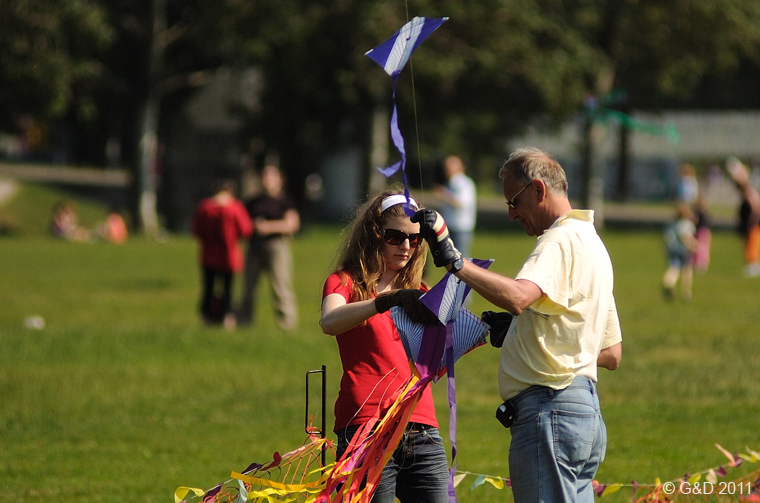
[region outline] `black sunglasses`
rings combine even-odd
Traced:
[[[411,248],[416,248],[420,243],[421,238],[419,233],[407,234],[401,231],[394,229],[383,229],[383,237],[386,243],[397,246],[402,244],[405,240],[409,239],[409,244]]]
[[[532,180],[522,188],[512,197],[506,200],[506,202],[507,206],[511,209],[515,209],[516,205],[515,205],[517,197],[527,188],[532,184]]]

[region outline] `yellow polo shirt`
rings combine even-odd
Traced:
[[[501,350],[499,370],[499,390],[503,400],[510,399],[529,386],[538,385],[559,389],[567,387],[577,375],[597,381],[597,358],[601,349],[614,345],[623,340],[613,293],[613,269],[608,252],[593,226],[593,210],[572,210],[559,219],[538,238],[535,247],[515,278],[529,280],[538,286],[544,295],[516,318],[511,325]]]

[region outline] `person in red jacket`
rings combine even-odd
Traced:
[[[234,274],[241,271],[244,263],[239,241],[252,233],[253,225],[243,204],[236,196],[237,186],[233,180],[220,180],[214,184],[214,195],[202,200],[197,206],[192,220],[191,232],[200,242],[200,259],[202,270],[202,292],[200,311],[205,324],[215,324],[224,323],[225,328],[231,329],[235,327],[235,316],[231,309],[231,296]],[[221,291],[217,288],[221,283]]]

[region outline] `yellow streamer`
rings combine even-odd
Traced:
[[[495,488],[500,490],[504,488],[505,484],[504,485],[504,480],[501,478],[497,478],[487,477],[486,476],[485,481],[491,484]]]
[[[619,483],[615,483],[607,486],[603,491],[600,497],[604,497],[614,493],[620,490],[623,486],[624,485]]]
[[[184,500],[187,495],[192,492],[197,496],[201,496],[206,493],[203,489],[186,487],[178,487],[175,491],[175,503],[179,503]]]
[[[265,490],[259,491],[252,491],[248,492],[248,501],[257,498],[265,498],[268,502],[273,503],[286,503],[298,500],[298,494],[289,496],[291,497],[284,498],[281,496],[285,496],[289,493],[282,493],[279,491],[270,488]],[[276,497],[271,496],[276,494]]]
[[[238,480],[249,483],[253,485],[258,485],[267,487],[282,494],[286,494],[296,492],[303,492],[309,489],[314,489],[321,485],[322,479],[316,481],[303,484],[285,484],[268,479],[253,477],[242,474],[236,472],[232,472],[231,477]]]
[[[744,460],[753,463],[757,462],[760,458],[760,454],[747,448],[749,455],[741,453],[737,455],[742,458]]]

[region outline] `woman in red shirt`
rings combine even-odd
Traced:
[[[230,307],[233,275],[243,269],[243,257],[238,241],[249,236],[254,228],[244,206],[236,197],[236,183],[230,180],[222,180],[215,183],[213,196],[203,200],[198,204],[191,225],[192,234],[196,236],[200,243],[200,259],[203,276],[203,286],[200,310],[204,322],[208,324],[216,324],[223,321],[226,328],[235,328],[235,319]],[[221,293],[215,292],[217,282],[221,282]]]
[[[336,269],[326,280],[323,290],[322,313],[320,323],[323,332],[336,337],[343,368],[339,394],[335,404],[335,432],[338,436],[337,457],[341,458],[357,429],[371,418],[381,416],[411,377],[408,358],[388,310],[394,305],[402,305],[408,312],[420,306],[419,297],[426,289],[421,282],[428,246],[419,235],[419,225],[410,221],[403,208],[407,201],[406,196],[387,190],[360,208],[343,245]],[[383,471],[371,501],[392,503],[397,496],[402,503],[448,502],[448,464],[435,413],[431,391],[428,385],[412,414],[401,442]],[[411,210],[417,211],[417,204],[411,199]]]

